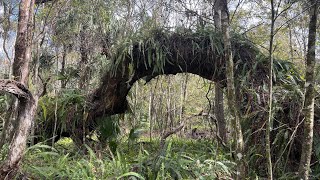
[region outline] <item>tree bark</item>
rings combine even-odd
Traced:
[[[27,85],[29,73],[29,63],[31,59],[31,51],[32,25],[34,0],[22,0],[19,6],[19,12],[18,27],[16,40],[15,47],[15,53],[13,67],[13,72],[14,80],[18,81],[25,85]]]
[[[8,59],[9,63],[8,68],[8,72],[4,75],[8,76],[9,80],[11,77],[11,65],[12,61],[10,57],[6,46],[7,42],[7,40],[9,37],[9,32],[12,27],[11,26],[11,21],[10,17],[12,14],[12,3],[8,3],[4,1],[2,2],[4,14],[3,16],[3,20],[1,21],[3,32],[3,42],[2,47],[6,58]],[[5,78],[7,78],[6,76]]]
[[[11,179],[15,174],[18,167],[26,146],[27,139],[29,132],[34,116],[36,112],[37,103],[37,99],[34,98],[29,90],[21,83],[16,81],[10,80],[0,80],[0,91],[8,92],[14,95],[18,98],[19,102],[19,106],[17,114],[17,120],[19,123],[15,129],[15,133],[13,138],[10,144],[9,149],[8,155],[6,159],[3,163],[0,168],[0,179],[4,179],[7,178]]]
[[[6,160],[3,163],[0,168],[0,179],[9,178],[14,176],[19,165],[20,160],[23,156],[24,151],[26,147],[27,139],[34,116],[36,112],[37,104],[37,97],[33,97],[30,91],[26,87],[28,82],[29,68],[29,63],[31,60],[31,52],[33,15],[35,0],[21,0],[19,7],[19,13],[17,34],[15,46],[15,56],[13,64],[13,76],[16,81],[4,80],[0,81],[1,91],[6,91],[13,94],[17,96],[18,100],[19,100],[17,108],[17,116],[15,122],[13,122],[14,132],[13,137],[10,143],[9,150]]]
[[[121,63],[119,66],[112,71],[108,71],[102,78],[100,85],[90,97],[90,106],[88,126],[101,117],[116,114],[124,113],[127,109],[127,102],[126,98],[127,94],[135,82],[142,78],[152,79],[162,74],[166,74],[189,73],[196,74],[204,78],[212,81],[219,82],[222,86],[226,86],[225,62],[221,61],[222,54],[214,49],[209,48],[204,51],[193,52],[193,43],[205,43],[205,45],[203,46],[212,47],[211,43],[221,43],[221,41],[213,42],[208,39],[194,38],[177,34],[173,34],[165,41],[160,39],[156,41],[164,46],[168,46],[167,61],[163,66],[161,71],[153,71],[156,65],[155,61],[146,66],[145,62],[148,58],[148,51],[151,51],[152,57],[155,51],[156,50],[146,44],[143,48],[139,47],[139,43],[134,44],[132,48],[132,55],[128,55]],[[245,44],[235,39],[232,43],[233,52],[240,56],[234,56],[233,61],[238,62],[240,58],[244,62],[254,62],[258,52],[249,43]],[[267,76],[265,69],[260,69],[253,72],[251,81],[255,84],[262,84],[261,76]],[[129,74],[129,64],[133,65],[134,72],[133,74]],[[246,66],[246,68],[254,68],[254,63],[249,64],[253,66]],[[243,69],[243,64],[238,64],[239,72],[242,67]],[[157,37],[161,37],[161,32],[156,34]],[[217,44],[217,46],[223,46],[223,44]],[[262,65],[257,68],[260,68],[266,65]],[[259,76],[256,75],[257,72]]]
[[[229,32],[229,14],[226,0],[221,0],[222,5],[221,16],[221,24],[223,36],[224,48],[224,59],[226,62],[226,71],[227,87],[227,91],[228,103],[231,113],[233,117],[232,119],[232,123],[234,127],[234,142],[236,143],[235,148],[237,159],[236,158],[237,166],[237,175],[236,179],[245,179],[245,166],[243,162],[243,158],[244,154],[243,155],[244,145],[243,138],[240,121],[240,112],[237,103],[235,91],[234,70],[234,65],[232,52],[231,47],[231,42]]]
[[[271,153],[270,137],[271,127],[271,123],[273,119],[272,109],[273,91],[273,49],[274,33],[275,15],[274,1],[272,0],[271,1],[271,23],[270,32],[269,51],[269,83],[268,81],[269,90],[268,95],[269,93],[268,114],[268,118],[266,124],[266,132],[265,136],[266,144],[266,150],[267,170],[268,179],[271,180],[273,179],[273,175]]]
[[[224,115],[224,102],[222,85],[218,82],[216,82],[215,87],[215,98],[214,109],[214,113],[216,117],[218,128],[217,126],[219,136],[221,137],[224,143],[226,143],[228,142],[227,135],[227,126]],[[217,0],[214,5],[214,22],[216,30],[217,31],[222,33],[222,23],[221,18],[223,6],[223,2],[219,0]]]
[[[80,53],[81,57],[79,69],[80,69],[80,74],[79,89],[83,89],[84,90],[87,88],[87,84],[89,79],[89,69],[88,65],[89,61],[89,49],[87,43],[87,31],[88,27],[85,25],[84,24],[80,32]]]
[[[227,125],[224,114],[224,106],[223,89],[222,89],[220,84],[216,82],[215,87],[215,98],[214,109],[214,113],[216,117],[218,127],[218,133],[223,142],[226,144],[230,141],[228,141],[227,132]]]
[[[308,50],[306,60],[306,72],[305,93],[304,116],[305,116],[304,123],[304,139],[302,145],[302,150],[299,168],[299,177],[302,179],[309,179],[310,164],[312,151],[313,137],[314,113],[315,88],[314,90],[315,82],[314,72],[315,66],[315,57],[316,41],[317,19],[317,14],[318,4],[317,0],[310,0],[310,4],[311,6],[309,18],[310,18],[309,26],[308,45]]]
[[[183,119],[185,108],[185,103],[187,95],[187,90],[188,78],[188,74],[184,74],[182,77],[183,79],[183,83],[181,84],[181,88],[180,92],[181,91],[180,99],[181,103],[180,101],[179,119],[179,122],[180,124],[183,123]],[[182,134],[184,130],[183,128],[182,132]]]
[[[63,45],[63,52],[62,56],[61,69],[61,76],[63,76],[63,79],[61,81],[61,89],[65,89],[66,87],[67,80],[66,79],[65,69],[66,63],[67,51],[68,47],[64,44]]]
[[[151,87],[149,96],[149,100],[148,115],[150,126],[149,130],[149,134],[150,142],[152,141],[152,137],[153,125],[153,119],[154,103],[154,95],[153,88]]]

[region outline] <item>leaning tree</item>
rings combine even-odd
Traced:
[[[80,101],[76,99],[71,100],[67,109],[68,114],[64,116],[63,123],[57,130],[59,136],[70,136],[78,144],[86,143],[86,137],[95,130],[101,122],[108,121],[112,115],[125,113],[129,111],[127,95],[134,83],[140,79],[144,79],[147,82],[157,76],[162,75],[182,73],[191,73],[226,86],[226,82],[223,40],[221,34],[210,29],[196,31],[184,30],[177,32],[161,29],[155,29],[145,34],[132,37],[129,41],[123,42],[114,46],[114,53],[111,57],[110,67],[102,77],[100,86],[84,100]],[[247,39],[238,35],[233,35],[231,39],[235,72],[235,79],[237,104],[240,108],[242,126],[246,133],[247,150],[255,146],[256,152],[263,153],[265,148],[264,138],[265,132],[264,128],[268,98],[268,76],[269,69],[267,57]],[[295,128],[302,118],[300,113],[301,105],[301,99],[292,88],[303,88],[303,82],[300,75],[293,65],[287,61],[275,60],[273,64],[274,73],[273,80],[277,90],[274,95],[277,102],[274,111],[276,120],[273,125],[274,129],[271,133],[271,142],[290,141],[286,147],[275,145],[270,148],[275,155],[273,161],[278,166],[282,165],[278,160],[287,158],[288,166],[294,170],[301,154],[301,142],[298,138],[286,139],[286,137],[301,136],[301,128]],[[53,136],[54,118],[48,118],[44,125],[39,126],[38,132],[42,131],[41,135],[46,134],[47,138]],[[253,163],[258,164],[265,163],[265,158],[258,156]],[[255,166],[263,172],[264,166]]]

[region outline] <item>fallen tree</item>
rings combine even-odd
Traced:
[[[189,73],[196,74],[206,79],[226,85],[225,68],[223,57],[223,43],[220,34],[209,30],[198,32],[185,31],[180,33],[161,30],[155,30],[146,35],[129,38],[129,40],[115,45],[110,67],[102,78],[100,86],[85,100],[70,100],[64,127],[58,127],[57,131],[59,136],[71,136],[79,144],[85,143],[86,136],[96,129],[100,121],[104,121],[108,116],[125,113],[129,109],[126,97],[131,88],[136,81],[143,78],[147,83],[155,76],[182,73]],[[232,47],[234,58],[237,102],[241,108],[241,121],[243,129],[248,130],[245,136],[246,142],[255,147],[257,152],[264,153],[264,129],[265,121],[267,96],[268,68],[268,60],[255,46],[243,37],[235,35],[232,38]],[[271,141],[275,142],[280,140],[289,141],[290,146],[282,147],[274,145],[271,150],[276,156],[274,162],[282,157],[287,157],[289,167],[295,169],[301,149],[301,143],[299,138],[289,139],[285,137],[299,137],[301,128],[298,126],[303,117],[300,113],[301,107],[301,99],[298,93],[303,86],[303,82],[293,65],[287,61],[275,60],[273,68],[275,73],[273,79],[276,88],[275,93],[277,107],[275,117],[274,129],[271,134]],[[45,126],[49,138],[53,133],[54,122],[52,118]],[[252,167],[265,168],[255,164],[264,164],[265,159],[259,156]],[[291,89],[296,88],[297,92]],[[82,108],[78,105],[82,103]]]
[[[126,97],[133,84],[138,80],[143,78],[147,82],[159,75],[164,75],[182,73],[190,73],[198,75],[206,79],[217,82],[225,86],[226,84],[225,67],[225,61],[223,58],[223,44],[221,34],[211,31],[193,32],[187,31],[178,33],[159,30],[155,30],[146,37],[139,37],[117,46],[116,52],[112,60],[111,67],[102,78],[102,82],[90,98],[88,117],[85,126],[89,129],[96,126],[98,120],[103,120],[103,117],[121,113],[125,113],[128,109],[128,105]],[[244,132],[247,132],[245,136],[246,142],[251,145],[246,147],[246,151],[254,146],[256,149],[255,153],[263,153],[265,149],[264,137],[265,133],[264,127],[265,125],[266,107],[268,100],[268,90],[267,86],[268,78],[268,59],[251,43],[246,39],[240,36],[234,35],[232,38],[232,47],[235,70],[235,78],[237,99],[237,103],[241,108],[241,121]],[[274,143],[282,141],[288,141],[289,146],[284,147],[273,145],[271,149],[272,153],[277,155],[273,156],[273,162],[277,162],[276,167],[282,166],[278,159],[284,159],[289,163],[288,168],[295,171],[296,165],[299,161],[301,150],[301,142],[298,138],[302,135],[299,125],[304,116],[300,113],[302,102],[302,98],[291,88],[303,89],[303,81],[299,73],[294,67],[294,65],[286,61],[275,60],[273,67],[275,73],[273,79],[276,90],[275,95],[277,100],[276,104],[275,115],[276,120],[271,133],[271,142]],[[264,157],[256,157],[256,161],[252,162],[251,167],[257,167],[257,171],[265,172],[262,166],[255,166],[258,164],[266,164]],[[288,135],[293,138],[288,139]],[[288,116],[291,112],[292,116]]]
[[[149,38],[145,38],[135,43],[118,47],[117,52],[113,59],[111,69],[103,76],[101,86],[91,95],[89,117],[90,121],[94,121],[100,117],[107,115],[111,115],[125,112],[128,108],[126,98],[127,94],[134,83],[142,77],[148,81],[159,75],[164,75],[182,73],[190,73],[198,75],[206,79],[226,85],[225,70],[225,62],[223,59],[223,44],[220,34],[210,31],[195,33],[191,32],[179,33],[173,33],[157,30],[152,32]],[[232,43],[234,54],[235,71],[238,79],[243,78],[243,74],[249,74],[249,78],[247,84],[254,86],[260,84],[265,80],[267,72],[266,66],[263,59],[257,59],[257,55],[261,54],[253,44],[238,37],[234,37]]]
[[[114,52],[111,59],[111,65],[102,78],[100,86],[85,100],[89,103],[79,105],[77,100],[70,99],[68,107],[63,106],[65,111],[69,113],[65,119],[63,128],[57,129],[58,135],[70,136],[81,144],[87,135],[98,126],[99,122],[106,117],[111,115],[125,113],[128,109],[128,103],[126,97],[134,83],[140,79],[145,79],[147,83],[153,78],[159,75],[164,75],[182,73],[189,73],[196,74],[206,79],[217,82],[225,86],[226,84],[225,69],[225,62],[223,59],[223,42],[221,34],[210,30],[198,32],[187,31],[181,32],[172,32],[159,29],[151,32],[146,36],[144,35],[130,38],[126,41],[115,45],[113,50]],[[243,96],[241,92],[246,89],[240,87],[252,88],[262,92],[261,86],[266,77],[267,72],[267,66],[266,59],[253,44],[242,37],[238,36],[233,36],[232,43],[236,76],[238,103],[247,102],[249,97]],[[52,127],[54,127],[54,117],[38,127],[48,135],[45,138],[51,137],[53,133]],[[250,112],[262,110],[264,106],[264,101],[261,101],[257,104],[246,104],[242,110],[244,113],[250,108]]]

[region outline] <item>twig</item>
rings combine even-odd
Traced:
[[[303,123],[304,120],[303,119],[300,123],[299,121],[299,125],[298,123],[294,130],[291,136],[290,137],[289,141],[286,145],[283,151],[276,162],[275,161],[274,167],[276,167],[279,162],[281,159],[281,158],[285,152],[287,148],[291,143],[291,141],[293,141],[299,126]]]
[[[230,19],[230,22],[231,24],[237,11],[242,2],[246,0],[239,0],[233,13]]]
[[[184,127],[184,123],[181,123],[180,126],[170,131],[169,131],[162,136],[161,138],[160,145],[160,149],[163,149],[166,139],[173,134],[177,133],[179,131]]]

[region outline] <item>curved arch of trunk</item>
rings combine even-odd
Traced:
[[[104,116],[123,113],[128,109],[126,97],[133,84],[138,80],[142,78],[147,82],[159,75],[164,75],[182,73],[190,73],[198,75],[206,79],[226,85],[225,68],[225,62],[223,59],[222,39],[218,38],[213,40],[210,36],[198,37],[175,33],[166,38],[161,32],[156,32],[153,37],[154,41],[153,44],[146,43],[142,45],[138,43],[133,44],[130,53],[126,54],[120,63],[115,60],[112,64],[119,64],[111,68],[115,71],[109,71],[103,76],[101,84],[92,95],[90,99],[89,122],[94,122]],[[233,38],[234,61],[235,65],[236,77],[240,77],[242,72],[251,73],[250,82],[254,86],[259,86],[266,77],[267,69],[264,63],[258,63],[258,67],[254,70],[254,67],[258,61],[257,59],[259,52],[253,45],[247,42]],[[119,56],[123,56],[122,52],[118,52]],[[196,48],[197,44],[201,47]],[[152,45],[157,43],[156,47]]]

